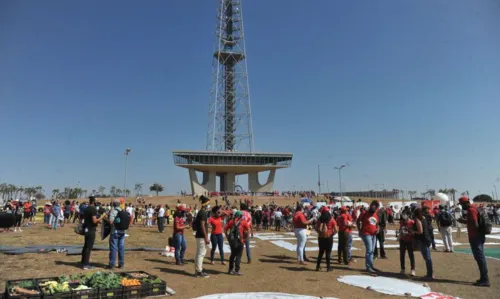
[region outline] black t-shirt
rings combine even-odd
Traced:
[[[204,223],[205,225],[206,232],[204,233],[208,235],[207,214],[205,210],[203,209],[198,212],[198,213],[195,220],[198,225],[199,228],[196,232],[195,238],[204,238],[204,235],[202,231],[201,230],[201,224]]]
[[[85,210],[83,220],[84,218],[85,227],[89,229],[90,230],[96,230],[97,224],[94,224],[94,223],[92,219],[94,215],[95,216],[97,217],[97,211],[95,206],[88,206]]]

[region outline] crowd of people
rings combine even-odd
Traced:
[[[157,224],[158,232],[163,233],[165,226],[173,217],[173,228],[169,243],[175,250],[176,266],[186,265],[185,254],[187,246],[185,231],[188,227],[194,231],[196,240],[195,277],[208,277],[203,268],[203,262],[209,244],[211,244],[210,261],[213,265],[218,250],[221,265],[226,265],[224,254],[224,238],[228,241],[231,250],[228,273],[232,275],[241,275],[241,260],[245,250],[248,264],[252,262],[250,241],[255,231],[280,230],[293,231],[297,240],[296,251],[298,264],[306,265],[308,261],[305,248],[312,229],[317,233],[319,251],[315,269],[320,272],[323,256],[326,261],[326,272],[332,271],[331,262],[334,236],[338,234],[338,263],[351,267],[355,261],[351,253],[354,228],[365,245],[365,268],[368,273],[375,274],[381,271],[375,267],[375,258],[388,259],[384,246],[387,223],[394,223],[397,213],[399,221],[399,228],[396,233],[398,241],[401,273],[406,273],[406,254],[410,261],[410,276],[416,276],[414,251],[419,250],[426,265],[426,279],[434,279],[431,249],[436,249],[433,222],[435,222],[443,240],[445,252],[453,253],[452,227],[457,224],[466,224],[471,249],[480,271],[480,278],[474,285],[481,286],[490,286],[484,248],[486,234],[485,221],[498,223],[498,208],[492,205],[475,207],[465,195],[459,199],[460,213],[457,218],[456,210],[444,204],[431,209],[427,206],[414,204],[395,211],[392,206],[384,208],[378,201],[374,201],[367,207],[360,205],[354,207],[322,204],[318,206],[298,202],[287,206],[278,206],[271,200],[268,205],[254,206],[252,200],[247,200],[231,203],[225,197],[221,205],[216,199],[213,208],[209,197],[199,196],[200,207],[189,208],[179,200],[173,211],[168,205],[136,204],[125,204],[123,200],[115,199],[107,204],[98,203],[92,195],[87,202],[64,201],[60,203],[56,199],[43,207],[44,223],[53,230],[65,224],[78,222],[85,237],[81,263],[83,269],[91,269],[90,256],[94,244],[97,225],[104,221],[111,227],[110,238],[109,269],[115,268],[117,255],[119,269],[125,264],[124,249],[126,233],[130,226],[137,224],[147,228]],[[36,202],[8,201],[3,210],[16,216],[14,231],[22,231],[21,226],[33,224],[36,213]]]

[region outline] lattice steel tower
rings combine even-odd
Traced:
[[[243,22],[242,7],[241,0],[217,0],[218,4],[215,48],[213,56],[212,87],[210,91],[209,124],[207,138],[207,150],[214,151],[234,151],[239,150],[252,152],[254,148],[250,101]]]

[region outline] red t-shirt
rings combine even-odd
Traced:
[[[409,233],[413,230],[413,227],[415,222],[411,219],[407,221],[406,225],[405,226],[401,220],[400,225],[400,234],[401,234],[400,238],[401,240],[410,242],[413,240],[413,236]]]
[[[208,219],[208,223],[212,226],[212,234],[216,235],[224,233],[223,232],[223,227],[222,218],[220,217],[211,217]]]
[[[372,235],[372,236],[377,234],[377,227],[379,220],[377,213],[378,212],[374,212],[373,214],[369,212],[365,212],[361,217],[360,215],[361,227],[361,235]]]
[[[393,212],[394,211],[390,208],[388,209],[386,209],[387,214],[388,216],[392,216]]]
[[[31,204],[27,203],[25,203],[24,206],[24,212],[27,213],[31,213]]]
[[[345,226],[348,225],[352,225],[352,218],[349,214],[345,213],[341,214],[337,217],[337,223],[339,227],[339,231],[342,232],[348,232],[348,233],[352,232],[352,228],[348,227]]]
[[[307,220],[305,216],[302,211],[297,211],[299,212],[296,212],[293,218],[294,227],[297,228],[305,228],[308,226],[305,224],[303,224],[303,222],[307,222]]]
[[[285,208],[283,212],[283,215],[286,217],[288,217],[290,213],[289,209],[287,208]]]
[[[243,244],[244,244],[246,240],[245,237],[245,232],[250,230],[250,227],[247,222],[242,219],[241,221],[240,219],[240,224],[239,228],[240,232],[240,239]],[[235,219],[231,219],[226,225],[224,228],[225,231],[231,230],[232,228],[235,224]]]
[[[330,221],[327,224],[327,231],[329,236],[332,236],[333,234],[333,230],[337,223],[334,219],[333,216]],[[318,231],[321,226],[321,223],[318,221],[316,225],[317,226],[316,228]]]
[[[184,227],[185,223],[183,218],[177,217],[175,217],[174,222],[174,234],[183,234],[184,232],[184,228],[180,229],[176,228],[180,226]]]
[[[469,209],[468,208],[467,219],[467,227],[469,239],[471,239],[479,235],[478,229],[475,226],[475,221],[479,221],[479,213],[477,209],[474,205],[471,205]]]
[[[249,226],[253,225],[252,224],[252,218],[251,214],[247,211],[242,211],[242,219],[246,221]]]

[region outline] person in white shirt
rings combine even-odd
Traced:
[[[163,233],[164,229],[164,225],[165,209],[163,206],[160,206],[160,208],[158,212],[158,217],[157,221],[158,225],[158,232]]]
[[[134,210],[131,204],[129,204],[126,209],[126,210],[129,215],[130,223],[129,221],[129,226],[132,226],[133,222],[134,214]]]
[[[152,222],[154,211],[154,210],[151,205],[152,204],[150,204],[147,210],[147,224],[146,226],[148,227],[152,227]]]

